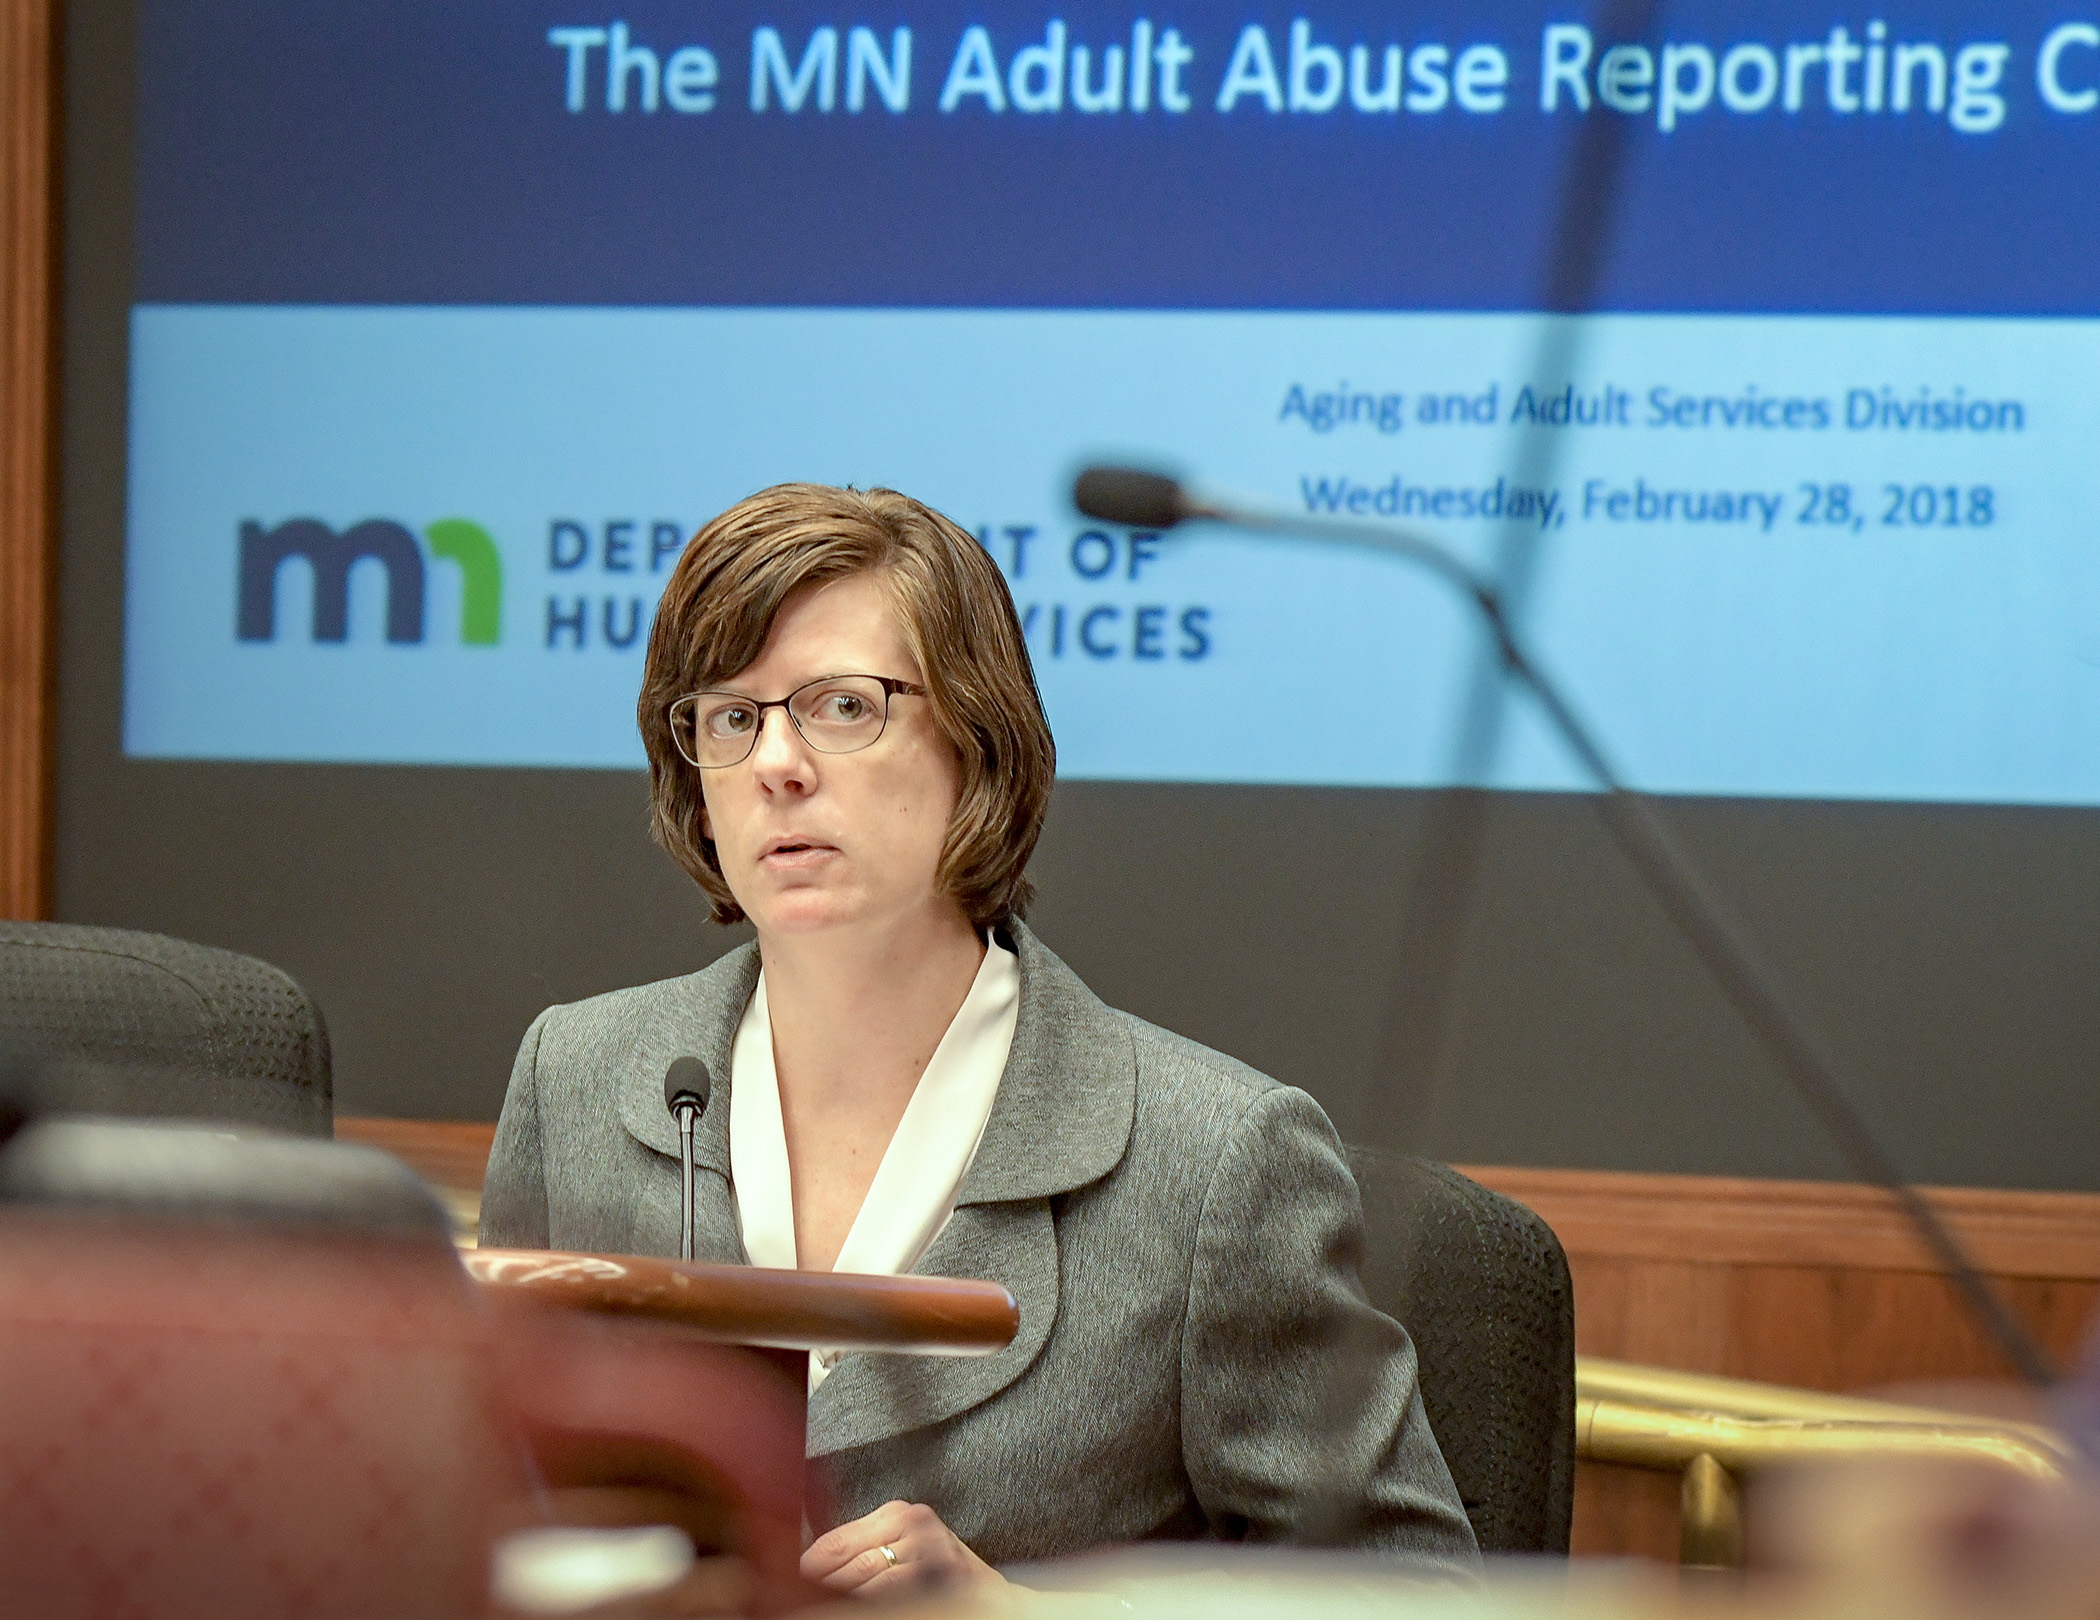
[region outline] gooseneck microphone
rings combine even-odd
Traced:
[[[1781,990],[1778,978],[1687,856],[1649,799],[1628,787],[1594,734],[1520,639],[1492,582],[1439,543],[1405,529],[1253,507],[1193,494],[1173,478],[1137,469],[1095,466],[1078,476],[1073,502],[1088,518],[1131,527],[1166,529],[1194,520],[1390,555],[1429,569],[1474,602],[1507,673],[1527,687],[1556,730],[1603,792],[1601,813],[1617,845],[1858,1177],[1887,1190],[1956,1285],[1976,1318],[2027,1383],[2045,1391],[2055,1380],[2049,1361],[1981,1276],[1956,1237],[1921,1195],[1908,1184],[1839,1083],[1826,1045]]]
[[[683,1056],[671,1062],[664,1079],[665,1104],[678,1125],[681,1155],[680,1260],[693,1260],[695,1244],[695,1183],[694,1130],[696,1122],[706,1109],[711,1092],[711,1080],[705,1064],[695,1056]]]

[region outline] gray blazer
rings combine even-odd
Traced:
[[[1314,1100],[1219,1054],[1104,1005],[1025,927],[1013,925],[1021,1004],[1009,1064],[954,1215],[917,1268],[921,1273],[999,1280],[1020,1303],[1020,1331],[1008,1350],[980,1360],[849,1354],[810,1399],[809,1455],[825,1460],[840,1523],[896,1498],[925,1502],[985,1560],[1000,1565],[1158,1537],[1289,1540],[1318,1535],[1341,1504],[1358,1543],[1456,1570],[1476,1564],[1475,1542],[1418,1397],[1415,1351],[1403,1329],[1365,1304],[1356,1276],[1361,1204],[1329,1121]],[[679,1202],[678,1140],[661,1093],[667,1065],[689,1052],[706,1062],[715,1088],[696,1130],[698,1257],[746,1265],[730,1182],[728,1103],[731,1042],[758,975],[757,947],[745,946],[698,973],[547,1009],[525,1034],[495,1138],[482,1205],[482,1240],[493,1245],[675,1256]]]

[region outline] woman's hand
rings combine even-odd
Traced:
[[[816,1540],[801,1556],[802,1575],[831,1589],[863,1596],[894,1595],[916,1589],[950,1585],[1004,1585],[1003,1577],[977,1557],[926,1505],[893,1500],[868,1515],[838,1527]]]

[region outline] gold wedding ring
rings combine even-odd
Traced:
[[[877,1549],[885,1559],[888,1569],[895,1569],[899,1563],[899,1558],[893,1547],[887,1544],[882,1544]]]

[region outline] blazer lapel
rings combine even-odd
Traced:
[[[663,1077],[671,1062],[683,1055],[697,1056],[706,1066],[712,1083],[707,1106],[695,1123],[695,1258],[718,1263],[747,1264],[730,1187],[729,1138],[730,1056],[736,1030],[756,983],[760,964],[756,945],[746,944],[695,975],[667,983],[665,1001],[648,1017],[637,1021],[617,1082],[619,1116],[628,1134],[670,1161],[668,1177],[657,1177],[639,1193],[635,1209],[634,1252],[675,1256],[679,1247],[677,1170],[681,1152],[678,1129],[663,1100]]]
[[[1102,1004],[1025,926],[1013,925],[1011,935],[1020,964],[1021,1002],[1012,1050],[977,1154],[959,1189],[956,1211],[914,1270],[919,1274],[995,1280],[1012,1292],[1020,1309],[1020,1329],[1009,1347],[987,1358],[961,1358],[856,1354],[845,1357],[810,1400],[809,1455],[819,1457],[935,1424],[988,1401],[1023,1375],[1047,1346],[1059,1307],[1059,1258],[1052,1198],[1107,1176],[1126,1152],[1135,1112],[1135,1050],[1127,1024]]]
[[[1021,1002],[1013,1044],[983,1139],[958,1191],[957,1206],[1053,1196],[1099,1180],[1121,1161],[1130,1140],[1135,1104],[1135,1046],[1125,1018],[1106,1007],[1031,931],[1016,923],[1010,929],[1020,966]]]

